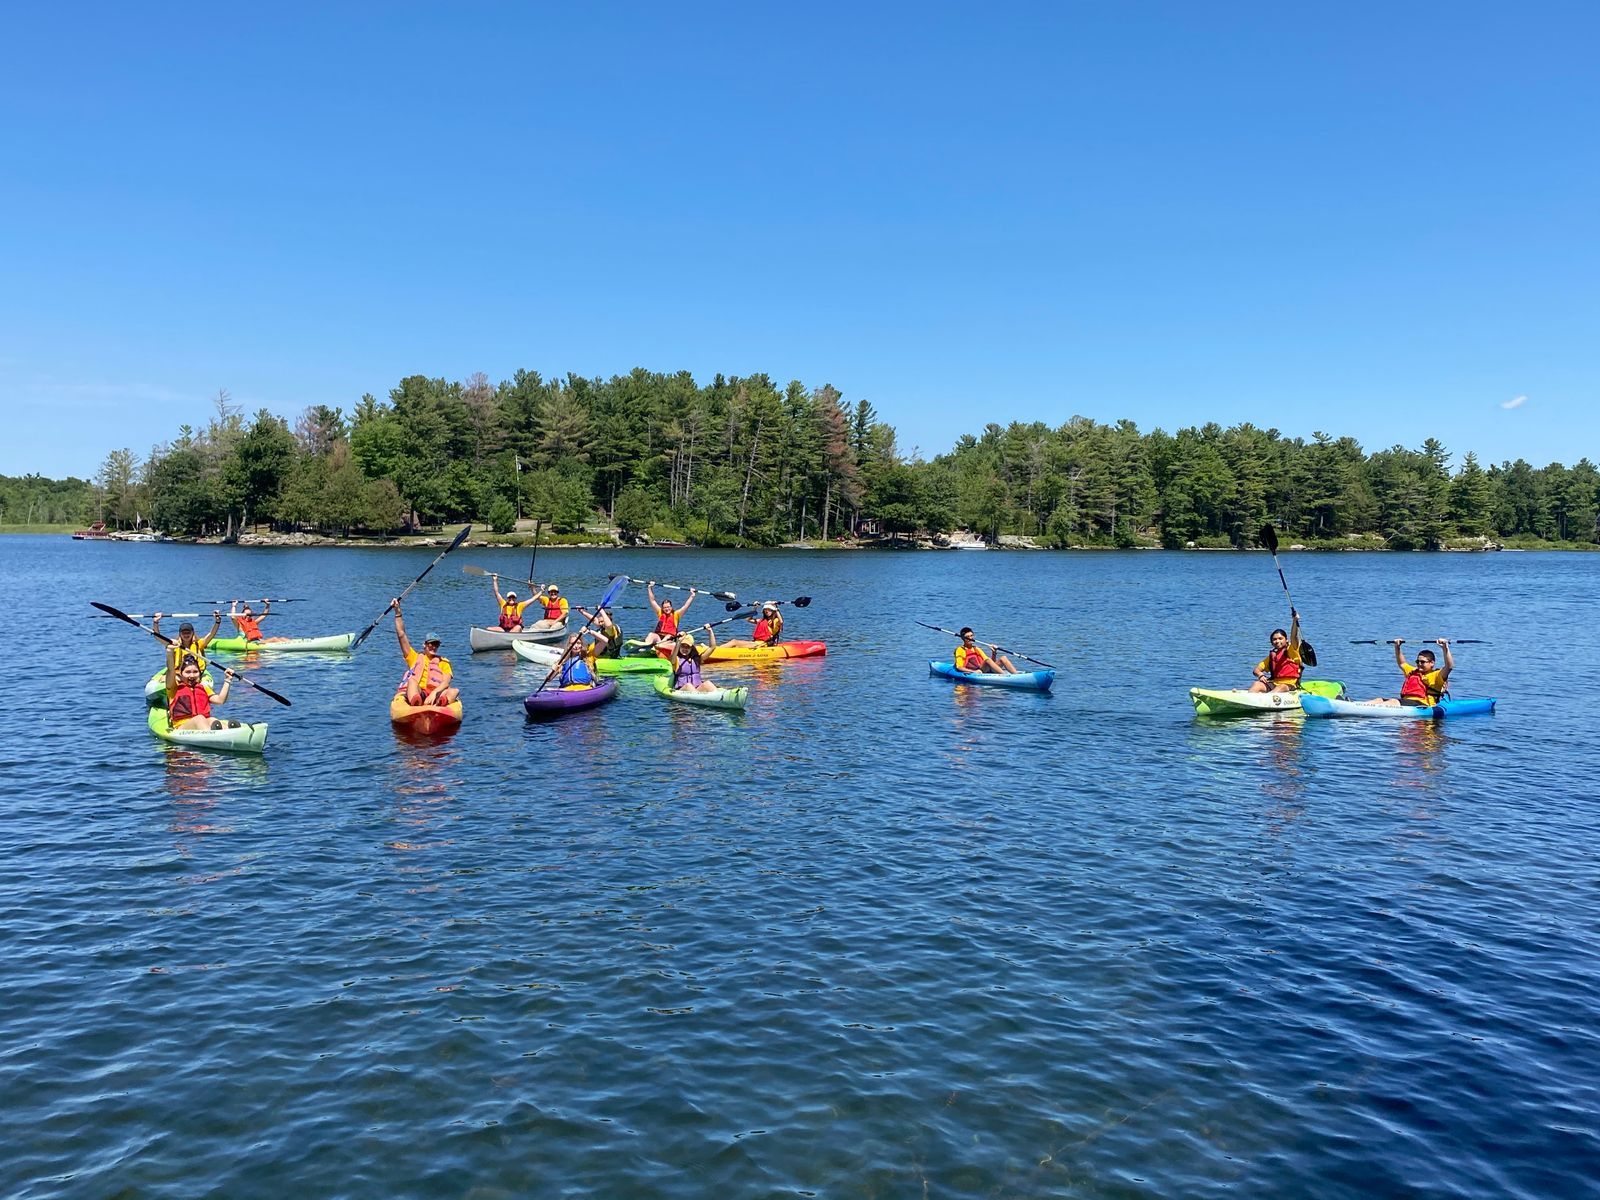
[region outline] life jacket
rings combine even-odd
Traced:
[[[678,610],[673,610],[672,612],[660,611],[654,632],[659,636],[675,636],[678,631]]]
[[[513,601],[507,601],[502,604],[499,619],[500,629],[507,631],[516,630],[521,624],[521,614],[527,602],[521,603]]]
[[[764,616],[756,622],[753,633],[753,640],[771,645],[776,642],[781,632],[782,620],[781,615],[769,619]]]
[[[168,716],[169,728],[174,727],[193,717],[207,717],[211,716],[210,695],[201,683],[191,686],[179,684],[168,697]]]
[[[435,657],[433,667],[428,666],[427,655],[413,651],[408,670],[397,689],[397,693],[405,692],[409,684],[415,679],[420,692],[425,694],[441,684],[448,683],[453,673],[450,661],[442,657]]]
[[[261,631],[257,618],[242,615],[234,618],[241,636],[250,641],[261,640]]]
[[[682,688],[686,686],[698,688],[701,682],[700,664],[692,653],[686,653],[680,650],[679,658],[674,671],[673,689]]]
[[[1285,647],[1283,651],[1271,650],[1264,661],[1268,673],[1273,682],[1298,680],[1302,671],[1301,664],[1291,656],[1291,647]]]
[[[1441,696],[1430,688],[1424,672],[1418,667],[1406,673],[1400,691],[1401,700],[1412,699],[1418,700],[1427,705],[1437,704]]]
[[[595,676],[586,659],[576,657],[569,660],[563,665],[560,676],[560,687],[578,686],[591,686],[597,682]]]
[[[618,658],[622,657],[624,637],[619,626],[612,625],[610,634],[601,629],[601,643],[598,650],[598,657],[613,658]]]
[[[560,621],[566,618],[569,606],[564,597],[551,597],[547,595],[543,601],[546,620]]]
[[[973,671],[981,671],[984,665],[990,661],[986,653],[981,649],[975,646],[970,649],[962,645],[956,648],[954,656],[954,665],[958,670]]]

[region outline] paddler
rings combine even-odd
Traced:
[[[414,707],[450,705],[458,699],[459,690],[449,684],[453,673],[450,661],[439,654],[441,639],[433,633],[425,637],[420,655],[412,646],[405,631],[399,598],[390,602],[395,616],[395,630],[408,670],[396,690],[397,694],[403,694],[408,704]]]
[[[1291,692],[1299,689],[1302,666],[1298,612],[1291,607],[1291,626],[1288,632],[1279,627],[1271,632],[1269,654],[1255,666],[1255,681],[1247,690],[1254,693],[1277,692]]]
[[[176,644],[181,650],[185,658],[191,659],[196,662],[202,675],[206,668],[205,650],[220,631],[222,616],[220,609],[213,610],[214,622],[212,628],[204,638],[196,638],[194,626],[186,620],[179,627],[179,635]],[[159,636],[162,613],[153,614],[152,629]]]
[[[247,601],[233,601],[227,615],[235,624],[241,637],[248,641],[262,641],[262,635],[259,623],[270,615],[270,600],[265,598],[261,602],[263,607],[258,617]],[[245,606],[241,611],[238,607],[242,602]]]
[[[750,648],[775,646],[780,639],[783,626],[783,619],[775,602],[769,601],[762,604],[759,610],[744,618],[754,626],[751,637],[747,639],[730,639],[722,644],[727,647],[743,647]]]
[[[596,654],[596,643],[586,640],[579,634],[572,637],[568,642],[565,659],[562,664],[558,684],[562,688],[589,688],[599,684],[598,672],[595,664]]]
[[[955,650],[953,660],[955,669],[969,673],[1018,674],[1008,657],[1000,653],[999,647],[994,644],[979,644],[971,627],[963,627],[959,632],[961,643]],[[984,652],[980,645],[987,645],[993,656]]]
[[[498,587],[498,576],[490,576],[499,609],[498,625],[500,629],[506,632],[520,632],[523,628],[522,620],[524,611],[533,601],[533,597],[519,602],[516,591],[510,590],[502,597]]]
[[[202,670],[194,655],[187,654],[175,643],[168,646],[166,677],[167,717],[169,729],[222,729],[225,723],[212,717],[212,706],[226,703],[234,673],[230,668],[224,668],[224,685],[215,695],[207,690],[201,680]],[[227,721],[227,728],[239,728],[239,721]]]
[[[559,587],[554,584],[550,584],[545,587],[543,595],[535,597],[543,604],[545,620],[564,622],[567,618],[569,610],[569,602],[561,596]]]
[[[589,631],[589,636],[595,638],[597,657],[612,658],[619,658],[623,656],[624,636],[609,609],[603,608],[592,614],[582,606],[578,606],[577,611],[594,624],[596,628]]]
[[[1448,639],[1436,639],[1434,643],[1442,649],[1444,654],[1444,668],[1438,670],[1436,655],[1430,650],[1419,650],[1414,665],[1406,661],[1402,649],[1404,639],[1391,639],[1397,665],[1404,676],[1398,699],[1385,697],[1376,698],[1368,703],[1392,706],[1428,707],[1439,703],[1446,691],[1449,677],[1455,666]]]
[[[701,626],[708,636],[708,645],[703,647],[696,645],[692,634],[687,631],[678,635],[668,643],[671,647],[668,659],[672,668],[671,678],[673,690],[691,690],[703,692],[713,692],[718,690],[717,686],[703,676],[701,668],[705,656],[718,647],[714,630],[709,623]]]
[[[657,619],[654,629],[643,639],[647,646],[674,639],[678,636],[679,622],[698,593],[696,588],[690,586],[688,597],[681,608],[675,608],[671,600],[657,601],[653,593],[654,581],[648,581],[647,586],[647,597]]]

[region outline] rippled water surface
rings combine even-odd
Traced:
[[[358,630],[432,557],[427,551],[263,550],[94,544],[0,538],[0,635],[17,679],[0,756],[7,799],[0,879],[0,1090],[5,1111],[0,1196],[52,1196],[1579,1196],[1600,1194],[1600,871],[1595,862],[1600,721],[1587,697],[1599,559],[1572,555],[1285,555],[1284,566],[1328,675],[1369,696],[1398,686],[1386,648],[1349,646],[1349,638],[1463,636],[1455,694],[1500,696],[1498,713],[1448,723],[1194,719],[1187,686],[1240,684],[1287,613],[1265,555],[541,552],[539,570],[591,605],[614,570],[815,603],[790,615],[789,635],[827,639],[827,658],[714,673],[754,687],[745,716],[670,705],[630,678],[618,703],[550,725],[527,725],[519,703],[538,677],[509,653],[468,654],[466,627],[492,615],[492,595],[463,562],[523,574],[523,553],[458,550],[406,602],[410,631],[444,633],[468,710],[456,736],[417,744],[396,737],[385,708],[402,664],[387,628],[354,655],[262,658],[249,668],[294,707],[237,694],[233,714],[272,722],[266,755],[256,760],[166,747],[145,730],[138,690],[162,660],[153,640],[115,621],[85,619],[91,598],[139,612],[238,593],[306,596],[278,632]],[[954,686],[925,669],[952,644],[911,622],[972,625],[1061,668],[1051,697]]]

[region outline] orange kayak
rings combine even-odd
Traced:
[[[403,695],[397,694],[392,697],[389,711],[391,720],[396,726],[424,734],[442,732],[458,727],[463,718],[463,706],[459,699],[447,706],[436,705],[412,706],[405,699]]]
[[[780,642],[774,646],[739,647],[720,646],[706,655],[705,662],[768,662],[794,658],[826,655],[826,643],[821,641]]]

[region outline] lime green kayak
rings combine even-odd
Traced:
[[[618,658],[598,658],[595,666],[601,676],[612,676],[634,673],[657,674],[669,674],[671,669],[669,661],[654,654],[639,654],[633,656]],[[515,642],[511,647],[517,656],[537,665],[549,667],[553,666],[562,658],[564,647],[552,646],[526,642]]]
[[[219,637],[209,642],[209,649],[226,652],[309,652],[348,651],[355,636],[353,632],[312,638],[280,638],[249,640],[239,637]]]
[[[747,706],[749,689],[745,687],[719,688],[712,691],[673,688],[668,679],[658,678],[653,681],[656,694],[675,701],[720,709],[742,710]]]
[[[165,709],[152,707],[148,709],[147,725],[152,733],[168,742],[188,747],[251,753],[262,753],[269,728],[266,722],[251,724],[232,722],[218,717],[214,722],[221,728],[211,729],[186,729],[174,730],[169,728]]]
[[[1190,688],[1190,698],[1198,716],[1231,716],[1254,715],[1273,712],[1302,712],[1301,696],[1307,693],[1333,698],[1344,696],[1344,685],[1338,681],[1307,679],[1301,682],[1301,690],[1285,692],[1255,692],[1244,689],[1218,689]]]

